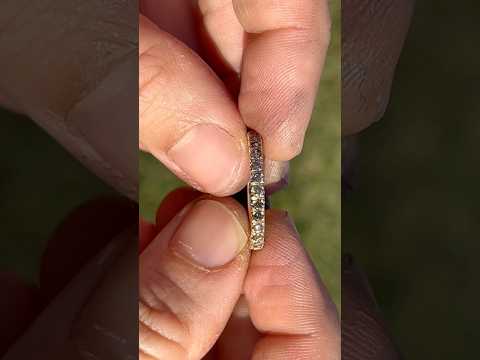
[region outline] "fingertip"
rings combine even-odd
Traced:
[[[139,65],[139,140],[144,150],[148,151],[179,177],[198,190],[217,196],[228,196],[233,194],[247,183],[248,151],[246,140],[246,129],[235,104],[224,85],[200,57],[169,34],[161,30],[144,27],[140,39],[141,46]]]
[[[270,209],[266,211],[265,246],[261,251],[252,253],[251,268],[257,264],[261,264],[261,266],[282,266],[300,261],[304,262],[307,256],[305,251],[300,242],[300,236],[287,210]]]
[[[140,336],[139,348],[143,350],[148,349],[151,354],[157,354],[161,358],[162,351],[170,346],[165,345],[163,334],[177,334],[172,337],[173,343],[181,345],[191,358],[202,358],[214,344],[225,327],[227,322],[242,291],[242,286],[247,270],[250,252],[247,245],[248,222],[246,213],[240,204],[230,198],[216,198],[205,194],[186,205],[161,231],[140,258],[139,294],[142,304],[148,308],[147,316],[140,319],[141,323],[150,324],[149,329],[161,329],[146,337]]]
[[[235,218],[239,223],[245,233],[249,233],[249,222],[247,213],[245,208],[236,200],[230,197],[225,197],[223,198],[215,198],[215,200],[219,202],[229,210],[233,214]]]
[[[222,148],[218,148],[214,155],[209,158],[207,162],[208,166],[206,167],[209,171],[218,173],[217,180],[212,181],[205,192],[217,197],[228,197],[238,192],[246,186],[249,175],[249,151],[247,142],[246,131],[230,135],[237,150],[227,158],[226,153]]]
[[[246,15],[244,10],[242,16],[250,18],[251,25],[256,24],[261,26],[247,31],[250,35],[242,63],[242,79],[239,100],[239,110],[247,126],[254,129],[264,137],[266,155],[273,160],[287,161],[301,153],[305,134],[315,102],[316,94],[328,47],[329,33],[327,2],[306,0],[301,2],[282,1],[266,4],[256,1],[244,3],[246,8],[250,9]],[[286,12],[285,17],[281,14],[290,7],[293,12]],[[318,7],[316,11],[308,11],[308,7]]]
[[[161,231],[180,210],[186,206],[186,205],[202,195],[202,193],[197,190],[187,186],[176,189],[167,194],[160,204],[156,212],[155,220],[157,232]]]
[[[258,103],[262,101],[258,94],[254,99],[249,96],[240,96],[239,105],[242,116],[247,125],[258,132],[263,137],[265,155],[270,159],[276,161],[288,161],[294,158],[300,154],[303,148],[304,138],[307,125],[310,119],[310,106],[296,106],[295,104],[287,105],[290,101],[283,102],[276,100],[277,94],[267,95],[263,101],[270,104]]]
[[[316,86],[313,82],[313,76],[307,79],[304,74],[296,75],[290,69],[284,71],[293,73],[283,78],[278,74],[272,74],[275,80],[264,79],[258,74],[253,73],[244,75],[241,91],[239,97],[239,109],[243,119],[248,126],[263,136],[266,156],[270,159],[278,161],[288,161],[299,155],[303,148],[305,134],[311,117],[316,95]],[[264,58],[263,54],[257,54],[257,58]],[[250,64],[248,69],[259,64]],[[259,62],[256,58],[250,62]],[[251,54],[255,48],[250,48]],[[245,69],[245,74],[250,70]]]
[[[304,130],[297,132],[291,131],[287,131],[279,130],[273,135],[265,135],[264,138],[266,139],[265,144],[265,153],[272,159],[276,161],[289,161],[295,158],[301,154],[303,149],[305,132]]]
[[[214,194],[220,194],[228,190],[231,185],[232,181],[236,179],[236,174],[243,156],[241,147],[234,137],[218,126],[210,124],[201,124],[193,127],[186,132],[167,152],[168,158],[179,167],[182,172],[191,179],[200,190]]]
[[[276,210],[268,210],[266,214],[267,220],[265,246],[262,251],[254,252],[251,259],[248,274],[245,281],[244,292],[250,307],[252,320],[259,331],[266,333],[277,333],[289,335],[308,335],[314,333],[323,333],[334,336],[338,328],[338,320],[335,308],[327,290],[320,280],[315,268],[301,242],[299,234],[290,216],[286,211]]]
[[[212,269],[224,266],[233,261],[244,249],[247,243],[248,224],[246,218],[245,211],[233,199],[214,199],[210,197],[205,197],[193,203],[190,209],[170,242],[170,247],[176,253],[199,266],[208,269]]]

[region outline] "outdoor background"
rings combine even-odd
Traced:
[[[88,200],[115,192],[89,172],[32,122],[28,119],[0,109],[0,165],[0,216],[2,227],[0,246],[0,270],[11,270],[33,283],[37,281],[37,273],[41,256],[46,243],[58,224],[76,207]],[[289,187],[273,197],[273,206],[288,209],[295,221],[306,245],[338,305],[340,300],[340,125],[340,0],[331,1],[333,21],[332,42],[320,88],[315,111],[309,130],[302,155],[292,162]],[[163,196],[178,185],[177,181],[152,158],[142,154],[140,164],[140,198],[141,214],[150,219]]]
[[[321,275],[338,305],[340,301],[340,207],[340,130],[341,126],[340,111],[340,0],[335,0],[330,2],[333,20],[332,41],[320,86],[314,114],[307,135],[303,153],[291,163],[290,184],[286,189],[272,197],[272,207],[287,209],[294,219],[300,233]],[[153,219],[156,208],[165,195],[180,184],[158,161],[142,153],[140,160],[140,213],[148,219]]]
[[[445,0],[417,1],[413,23],[397,71],[390,105],[384,118],[360,136],[360,157],[357,188],[342,200],[342,245],[344,250],[352,253],[356,259],[366,270],[388,324],[406,359],[413,360],[435,359],[442,360],[477,358],[480,335],[478,331],[480,292],[478,276],[480,245],[480,150],[480,107],[478,87],[480,76],[480,53],[478,45],[479,26],[478,19],[478,2],[470,0],[455,3]]]

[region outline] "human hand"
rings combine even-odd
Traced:
[[[135,203],[124,198],[107,197],[91,200],[74,209],[59,225],[48,241],[43,252],[35,285],[28,285],[13,274],[0,272],[0,285],[2,289],[0,300],[0,315],[3,320],[0,326],[0,357],[5,360],[34,359],[43,360],[64,359],[81,360],[94,355],[106,360],[136,358],[138,353],[138,323],[136,311],[137,304],[138,272],[138,208]],[[32,243],[41,240],[37,238]]]
[[[0,106],[25,115],[41,127],[99,177],[132,199],[137,199],[138,177],[138,122],[138,101],[136,97],[138,80],[138,7],[136,1],[99,1],[87,2],[75,0],[29,1],[16,1],[2,2],[0,12],[0,46],[2,53],[0,57]]]
[[[415,0],[404,0],[392,2],[380,2],[372,0],[343,0],[342,5],[342,135],[344,136],[356,134],[380,119],[383,115],[389,102],[390,90],[396,66],[407,34],[413,11]]]
[[[247,244],[247,218],[245,210],[231,198],[215,198],[184,188],[172,192],[158,208],[156,225],[141,223],[140,234],[141,246],[139,284],[139,316],[140,324],[139,343],[140,359],[251,359],[340,359],[340,334],[337,312],[303,246],[292,222],[284,212],[267,210],[268,225],[264,250],[250,254]]]
[[[301,151],[304,136],[313,107],[318,83],[329,41],[329,18],[326,0],[313,0],[264,2],[239,0],[231,1],[161,1],[146,0],[141,2],[139,79],[140,98],[139,141],[142,149],[151,153],[182,179],[201,191],[217,195],[231,195],[245,186],[248,174],[248,151],[246,141],[246,127],[253,128],[263,136],[267,166],[266,183],[279,183],[285,175],[285,163]]]
[[[370,285],[366,274],[359,265],[353,259],[352,255],[344,255],[342,261],[342,360],[398,360],[402,359],[401,352],[394,340],[389,329],[383,318],[381,310],[377,302],[373,291]]]
[[[356,135],[382,117],[388,104],[391,86],[397,64],[409,26],[413,11],[414,0],[407,0],[388,2],[345,0],[342,5],[342,135],[346,137],[342,138],[342,186],[347,190],[355,188],[352,183],[356,170],[356,160],[358,149]],[[401,353],[384,321],[367,276],[351,255],[345,255],[342,260],[342,359],[349,360],[396,360],[402,358]]]
[[[276,359],[340,359],[340,332],[336,310],[300,242],[297,232],[285,212],[267,211],[269,226],[264,250],[251,254],[246,245],[247,216],[244,209],[233,199],[207,197],[191,189],[181,188],[167,196],[158,209],[155,225],[140,221],[140,276],[137,280],[138,256],[134,229],[127,230],[138,214],[134,205],[122,200],[99,200],[86,204],[73,212],[59,227],[49,242],[42,260],[39,288],[28,287],[7,275],[0,273],[0,282],[7,295],[3,297],[0,312],[5,321],[0,329],[0,354],[8,350],[6,359],[82,359],[89,353],[107,359],[138,356],[137,327],[140,319],[140,349],[154,356],[141,355],[141,359],[154,359],[199,358],[208,353],[204,359],[247,359],[251,355]],[[140,317],[130,311],[136,307],[139,295]],[[8,304],[16,303],[14,312]]]
[[[137,52],[137,33],[138,9],[135,2],[99,2],[87,7],[78,6],[75,0],[46,2],[33,0],[26,7],[23,1],[11,2],[2,7],[0,48],[2,48],[0,86],[0,105],[28,116],[42,127],[97,175],[131,198],[136,198],[138,189],[136,136],[139,126],[141,147],[158,157],[173,171],[191,184],[205,191],[219,195],[232,194],[244,186],[247,178],[247,150],[245,136],[246,125],[263,134],[265,140],[267,185],[273,188],[283,185],[289,165],[285,162],[301,151],[304,133],[308,124],[329,39],[329,20],[326,0],[312,0],[271,2],[239,1],[229,2],[174,0],[141,2],[142,12],[170,34],[156,28],[143,19],[140,25],[140,61]],[[136,84],[138,60],[140,63],[140,122],[136,123],[138,101],[130,95]],[[51,26],[60,12],[67,27]],[[201,146],[191,145],[192,135],[198,132]],[[199,125],[182,141],[178,142],[194,125]],[[38,34],[42,34],[42,41],[31,41]],[[188,143],[196,159],[191,159]],[[202,20],[197,28],[197,15]],[[198,6],[202,14],[196,14]]]

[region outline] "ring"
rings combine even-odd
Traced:
[[[249,148],[250,162],[250,176],[247,188],[248,208],[250,223],[250,250],[258,250],[262,249],[264,245],[265,229],[265,199],[264,176],[264,171],[263,166],[264,160],[262,138],[258,133],[250,129],[247,134]]]

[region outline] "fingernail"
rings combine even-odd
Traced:
[[[190,210],[174,235],[170,244],[174,251],[192,261],[201,267],[210,268],[214,268],[222,266],[232,261],[240,252],[246,244],[247,240],[247,236],[242,226],[232,211],[226,206],[214,200],[202,200],[194,204]]]
[[[221,195],[231,187],[242,156],[240,146],[235,142],[234,138],[225,131],[214,125],[204,125],[196,125],[189,131],[168,151],[168,155],[186,174],[189,177],[200,186],[203,191]]]

